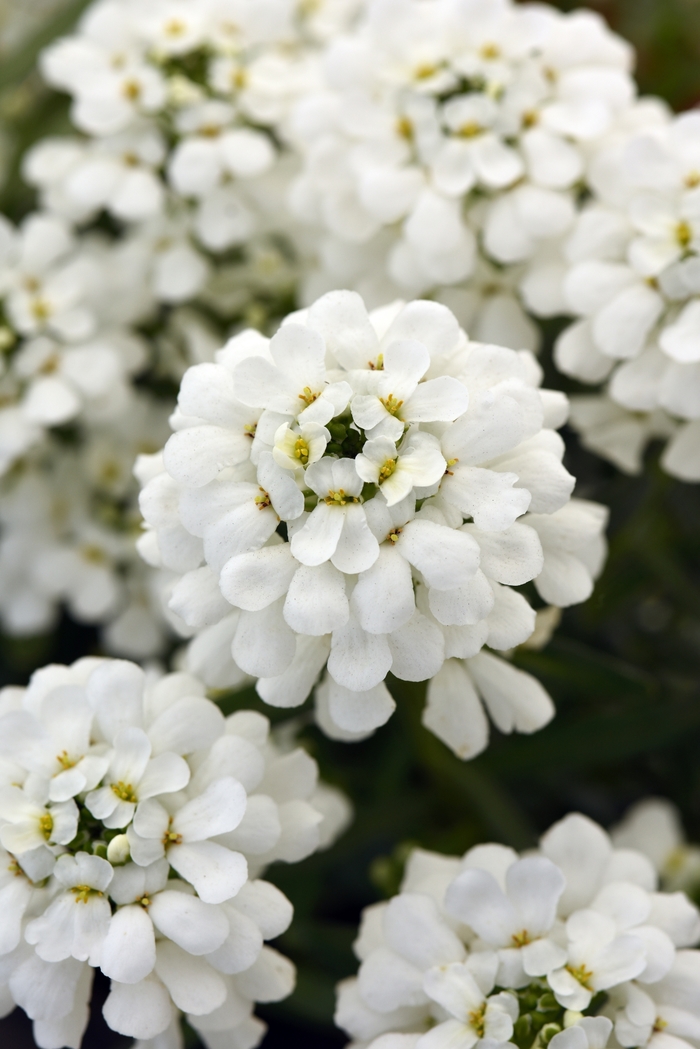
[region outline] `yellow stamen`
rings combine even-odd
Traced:
[[[495,59],[501,56],[501,51],[498,45],[494,43],[485,43],[480,50],[480,56],[485,59]]]
[[[594,990],[590,983],[593,976],[592,970],[591,972],[583,965],[579,966],[579,967],[567,966],[567,970],[582,986],[591,991]]]
[[[86,904],[90,896],[95,895],[100,897],[104,896],[102,892],[84,884],[71,887],[71,891],[76,897],[75,902]]]
[[[379,354],[376,359],[376,361],[369,361],[368,364],[370,370],[384,370],[384,354]]]
[[[56,759],[63,769],[67,770],[75,766],[76,762],[69,758],[67,751],[63,750],[60,754],[56,756]]]
[[[149,908],[151,901],[150,899],[146,894],[135,901],[138,903],[145,909]]]
[[[523,127],[528,128],[535,126],[539,123],[539,113],[535,110],[526,110],[522,116],[522,121]]]
[[[688,247],[693,237],[693,233],[689,223],[683,220],[677,224],[675,233],[678,244],[684,249]]]
[[[301,400],[308,406],[314,402],[319,396],[319,393],[313,393],[309,386],[304,386],[302,393],[298,395]]]
[[[436,74],[439,67],[434,64],[425,63],[418,66],[414,71],[414,78],[417,80],[425,80],[430,78]]]
[[[165,35],[175,38],[182,36],[186,31],[186,23],[178,19],[174,18],[165,23],[164,29]]]
[[[475,1032],[479,1038],[483,1038],[485,1031],[485,1015],[486,1007],[485,1005],[480,1008],[469,1013],[469,1022]]]
[[[396,123],[396,131],[398,135],[408,141],[412,141],[414,136],[414,129],[413,124],[407,116],[401,116]]]
[[[131,784],[126,784],[122,781],[119,781],[110,785],[113,791],[120,800],[134,804],[138,803],[138,799]]]
[[[257,423],[246,425],[244,427],[244,435],[252,439],[255,435],[257,427]]]
[[[183,840],[182,835],[169,829],[162,840],[163,845],[167,847],[171,845],[177,845],[182,844]]]
[[[401,528],[395,528],[388,534],[387,539],[393,543],[397,543],[401,534],[402,530]]]
[[[30,308],[32,314],[37,321],[44,322],[51,316],[51,309],[50,305],[46,299],[37,296],[32,302]]]
[[[358,497],[348,496],[343,489],[338,489],[337,491],[329,490],[328,495],[324,500],[327,505],[344,506],[348,503],[353,502],[358,502]]]
[[[403,400],[399,400],[391,393],[387,398],[379,398],[386,411],[393,416],[397,414],[404,402]]]
[[[529,944],[531,941],[529,934],[526,929],[521,931],[521,932],[513,934],[511,938],[514,946],[519,948]]]
[[[87,562],[100,565],[106,563],[107,558],[103,550],[95,544],[85,544],[79,549],[82,556]]]
[[[309,444],[300,436],[295,443],[294,455],[301,463],[304,467],[308,464],[310,453]]]
[[[379,484],[381,484],[385,481],[395,472],[397,464],[397,459],[387,459],[379,470]]]
[[[700,184],[700,171],[691,171],[684,179],[685,186],[690,189],[695,188]]]
[[[133,79],[127,79],[122,86],[122,93],[127,100],[135,102],[140,99],[142,92],[142,88],[140,83]]]
[[[447,459],[445,474],[448,476],[453,476],[453,472],[451,468],[459,461],[458,458],[453,458],[448,460]]]
[[[471,138],[476,137],[484,131],[484,128],[476,121],[470,121],[459,127],[457,134],[463,138]]]
[[[271,506],[271,499],[268,493],[264,489],[260,488],[261,495],[257,496],[255,500],[258,510],[263,510]]]
[[[39,826],[42,834],[46,841],[50,839],[53,828],[53,820],[50,814],[47,813],[39,818]]]

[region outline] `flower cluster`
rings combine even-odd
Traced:
[[[662,798],[649,798],[634,805],[625,815],[623,819],[611,832],[613,842],[623,848],[631,848],[642,852],[650,859],[658,873],[662,886],[669,891],[683,890],[696,899],[700,888],[700,846],[687,842],[678,812],[674,805]]]
[[[573,225],[590,153],[634,102],[630,47],[589,10],[566,15],[544,5],[517,4],[508,0],[373,0],[357,28],[335,40],[324,55],[325,84],[301,98],[292,118],[294,139],[305,165],[293,188],[291,203],[297,216],[321,230],[317,269],[308,279],[308,298],[332,287],[354,287],[377,306],[400,294],[439,293],[480,340],[534,348],[538,337],[521,306],[544,316],[558,312],[556,243]]]
[[[317,765],[301,748],[282,753],[269,738],[266,718],[243,710],[225,719],[199,682],[183,673],[149,679],[137,665],[117,660],[84,659],[70,667],[50,666],[35,673],[27,689],[7,688],[0,695],[0,999],[6,1012],[19,1005],[33,1021],[37,1046],[79,1048],[86,1023],[94,968],[100,968],[112,985],[102,1013],[112,1030],[141,1040],[163,1036],[162,1046],[179,1046],[178,1017],[183,1012],[210,1049],[226,1044],[256,1045],[266,1029],[252,1014],[255,1001],[275,1001],[292,992],[295,972],[290,962],[263,942],[286,930],[293,908],[281,892],[258,876],[271,860],[298,861],[329,842],[348,820],[348,805],[340,793],[317,784]]]
[[[650,106],[644,123],[624,133],[620,131],[594,156],[590,176],[595,195],[580,215],[565,246],[567,269],[563,287],[567,311],[580,318],[561,335],[555,352],[560,370],[588,383],[607,381],[607,398],[582,397],[572,415],[585,443],[627,471],[640,471],[643,448],[651,436],[670,437],[661,462],[668,472],[687,481],[700,481],[700,167],[700,117],[692,112],[670,119],[663,109]]]
[[[355,949],[361,963],[357,978],[346,980],[339,987],[336,1021],[354,1040],[352,1045],[409,1049],[513,1045],[523,1049],[550,1045],[555,1049],[603,1049],[614,1035],[614,1046],[695,1047],[700,1035],[700,952],[691,948],[700,940],[700,913],[682,892],[659,892],[653,865],[641,852],[615,847],[603,829],[584,816],[572,814],[553,826],[541,839],[539,849],[522,857],[502,845],[478,845],[459,859],[415,849],[409,859],[400,893],[388,902],[366,908]]]
[[[501,731],[534,731],[552,717],[552,703],[537,682],[481,649],[507,650],[531,637],[536,613],[518,587],[533,580],[542,599],[562,607],[586,599],[603,557],[604,508],[570,498],[575,479],[562,467],[563,444],[554,428],[565,421],[567,406],[564,396],[539,389],[540,371],[531,354],[470,342],[447,307],[429,301],[398,304],[368,314],[356,292],[334,292],[322,297],[308,310],[291,315],[270,341],[252,330],[235,337],[217,354],[216,363],[194,366],[183,377],[171,436],[162,455],[141,461],[141,508],[149,529],[138,544],[145,559],[179,574],[169,605],[198,636],[190,651],[190,666],[214,686],[236,685],[246,673],[257,678],[262,699],[287,708],[304,702],[324,667],[328,668],[317,696],[319,724],[337,738],[362,738],[387,721],[395,706],[384,681],[388,673],[407,681],[431,680],[425,723],[464,758],[486,746],[488,729],[479,694]]]
[[[145,352],[142,342],[128,329],[131,316],[127,295],[121,296],[116,286],[107,294],[108,266],[101,241],[77,240],[64,220],[49,214],[33,213],[16,229],[0,217],[0,434],[0,475],[5,474],[22,455],[38,444],[47,430],[90,420],[116,419],[126,408],[132,376],[143,367]]]

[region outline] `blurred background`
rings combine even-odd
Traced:
[[[275,865],[268,874],[294,902],[297,920],[278,946],[299,965],[298,991],[288,1002],[260,1011],[271,1027],[263,1049],[302,1045],[307,1049],[329,1049],[346,1041],[331,1025],[335,982],[357,969],[351,947],[362,907],[397,890],[405,857],[413,844],[459,854],[477,842],[491,839],[525,849],[555,820],[574,809],[610,826],[633,802],[653,794],[668,797],[679,807],[690,840],[700,841],[700,487],[675,482],[658,469],[653,446],[642,478],[625,477],[587,453],[567,434],[567,466],[579,479],[576,494],[611,506],[610,560],[590,602],[567,612],[553,641],[542,651],[518,651],[517,664],[537,675],[555,698],[558,714],[551,726],[531,737],[495,737],[487,753],[465,765],[420,726],[423,687],[402,684],[398,712],[374,738],[360,745],[333,744],[315,730],[303,708],[295,722],[302,740],[319,762],[324,777],[347,791],[356,808],[355,824],[332,850],[295,866]],[[86,4],[81,0],[0,0],[0,209],[17,221],[33,206],[33,197],[19,179],[18,161],[30,143],[49,134],[69,131],[66,100],[43,87],[34,69],[39,49],[69,28]],[[637,48],[640,92],[661,95],[677,110],[700,103],[700,0],[598,0],[589,4]],[[0,637],[0,683],[24,683],[33,669],[50,661],[67,662],[97,650],[96,634],[65,619],[54,635],[22,641]],[[84,1041],[84,1049],[109,1049],[128,1044],[103,1025],[99,1009],[107,987],[98,987],[93,1018]],[[29,1022],[18,1011],[0,1023],[2,1049],[29,1049],[33,1044]],[[262,705],[251,691],[228,697],[225,709]],[[553,322],[546,333],[549,348],[559,328]],[[563,2],[556,5],[568,11],[585,5]],[[550,371],[550,383],[561,386],[561,377]]]

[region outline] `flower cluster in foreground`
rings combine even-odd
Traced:
[[[603,829],[586,817],[573,813],[545,832],[537,851],[522,856],[501,845],[477,845],[461,859],[415,850],[409,858],[400,894],[365,910],[355,949],[361,963],[358,976],[339,985],[336,1021],[353,1039],[353,1045],[378,1049],[466,1049],[516,1045],[520,1049],[551,1046],[555,1049],[603,1049],[608,1046],[692,1049],[700,1038],[700,951],[691,948],[700,940],[700,913],[683,892],[658,892],[656,872],[646,856],[631,849],[615,847]]]
[[[535,611],[517,587],[532,581],[543,601],[562,607],[587,599],[603,558],[604,507],[570,498],[575,481],[562,465],[563,442],[554,429],[566,420],[566,397],[539,388],[541,372],[531,354],[470,342],[447,307],[429,301],[397,303],[369,315],[356,292],[333,292],[288,318],[271,340],[249,330],[229,341],[213,363],[194,366],[183,377],[172,435],[161,456],[141,460],[141,508],[149,529],[138,544],[145,559],[179,574],[169,605],[198,636],[190,647],[190,666],[214,687],[234,686],[247,674],[258,678],[258,694],[272,705],[292,707],[303,702],[326,667],[318,698],[318,721],[337,738],[362,738],[387,721],[395,706],[384,681],[388,673],[407,681],[431,680],[425,723],[463,758],[484,748],[489,730],[479,695],[501,731],[534,731],[552,717],[552,702],[537,682],[481,648],[507,650],[527,640],[535,628]]]
[[[151,679],[135,664],[116,660],[82,659],[71,667],[49,666],[35,673],[27,689],[7,688],[0,695],[0,997],[3,1014],[19,1005],[34,1022],[34,1038],[40,1049],[79,1048],[86,1024],[94,970],[99,967],[112,983],[102,1014],[113,1031],[175,1049],[180,1045],[179,1017],[182,1012],[209,1048],[257,1045],[266,1027],[252,1015],[255,1001],[275,1001],[291,993],[295,967],[263,942],[284,932],[292,918],[292,905],[278,889],[258,876],[272,860],[297,861],[330,842],[349,818],[347,802],[338,792],[317,784],[317,765],[301,748],[282,753],[269,738],[267,718],[242,710],[226,719],[196,680],[182,673]]]

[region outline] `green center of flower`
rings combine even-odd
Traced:
[[[128,803],[136,804],[138,799],[131,784],[124,783],[123,781],[118,781],[118,782],[111,784],[111,789],[120,800]]]
[[[76,762],[71,759],[68,755],[67,751],[63,750],[60,754],[56,756],[57,763],[59,763],[63,770],[67,770],[75,766]]]
[[[52,816],[48,813],[39,818],[39,826],[42,834],[46,841],[50,839],[53,828],[53,821]]]
[[[530,943],[531,939],[527,930],[523,930],[512,935],[512,941],[515,947],[522,947]]]
[[[263,510],[271,506],[271,499],[268,493],[264,489],[260,488],[261,495],[255,496],[255,502],[259,510]]]

